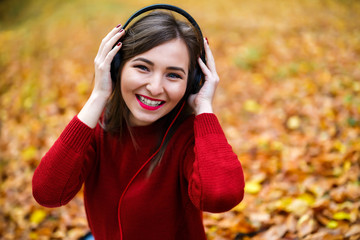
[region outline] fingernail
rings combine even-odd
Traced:
[[[115,27],[117,28],[121,27],[121,24],[120,24]]]
[[[205,37],[205,39],[208,45],[209,45],[209,42],[207,37]]]
[[[117,46],[121,46],[122,44],[123,43],[119,42],[118,41]]]
[[[123,29],[122,29],[118,32],[121,33],[125,30]]]

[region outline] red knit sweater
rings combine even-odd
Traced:
[[[33,176],[33,196],[40,204],[47,207],[58,207],[67,203],[73,198],[85,182],[84,193],[85,207],[90,228],[96,240],[107,239],[141,240],[178,239],[197,240],[206,239],[202,222],[202,211],[219,212],[227,211],[239,203],[243,198],[244,178],[241,165],[227,141],[216,116],[212,114],[202,114],[196,117],[189,117],[175,132],[160,163],[149,176],[148,171],[149,163],[136,175],[135,174],[155,150],[159,123],[133,129],[136,141],[139,147],[135,148],[127,132],[121,139],[104,131],[99,125],[94,129],[89,128],[76,117],[70,122],[61,135],[41,161]],[[129,183],[134,176],[133,182]]]

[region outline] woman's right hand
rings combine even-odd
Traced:
[[[125,31],[121,29],[121,25],[119,25],[110,32],[107,35],[102,41],[100,46],[96,57],[94,61],[95,67],[95,84],[91,95],[84,106],[81,110],[78,115],[78,119],[84,123],[91,128],[95,127],[102,113],[107,101],[110,96],[112,92],[112,83],[110,70],[111,68],[111,63],[114,57],[121,47],[121,42],[117,43],[122,36],[124,35]],[[114,48],[113,46],[116,44]]]
[[[95,74],[95,85],[93,90],[93,94],[100,95],[107,99],[110,95],[112,91],[112,84],[110,70],[112,61],[114,57],[121,47],[122,43],[117,41],[124,35],[125,31],[121,29],[121,25],[119,25],[107,34],[107,35],[102,41],[97,54],[94,60]],[[115,48],[113,46],[116,44]]]

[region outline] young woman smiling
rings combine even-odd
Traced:
[[[103,39],[95,60],[95,84],[91,95],[79,114],[73,118],[58,139],[42,159],[33,176],[33,195],[40,204],[49,207],[57,207],[68,203],[84,185],[84,202],[90,229],[96,239],[123,239],[127,240],[144,239],[178,239],[201,240],[206,238],[202,221],[202,211],[219,212],[227,211],[235,206],[242,200],[244,191],[244,178],[241,164],[228,143],[212,108],[212,102],[219,79],[216,70],[214,59],[208,44],[189,23],[175,19],[173,15],[163,11],[155,11],[141,18],[125,31],[118,25]],[[191,95],[196,68],[200,68],[205,77],[204,85],[198,93]],[[111,65],[118,52],[121,60],[119,70],[112,80]],[[206,64],[199,58],[203,44],[206,52]]]
[[[185,94],[187,83],[189,60],[189,55],[185,44],[182,39],[174,39],[157,46],[146,52],[138,55],[125,63],[121,73],[122,78],[121,85],[121,93],[126,105],[130,111],[130,124],[138,126],[148,125],[163,117],[173,109],[178,104]]]

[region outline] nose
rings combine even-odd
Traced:
[[[164,92],[164,88],[162,78],[160,75],[156,74],[150,78],[146,86],[146,88],[153,96],[157,96],[163,93]]]

